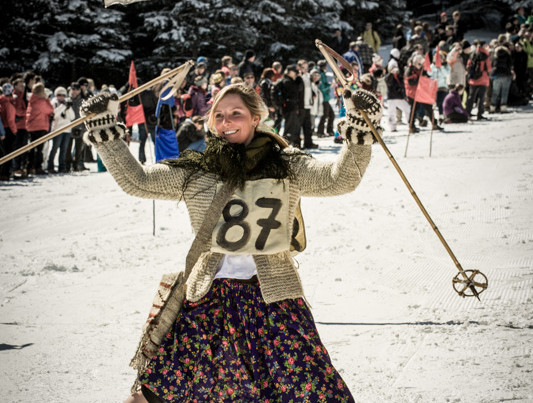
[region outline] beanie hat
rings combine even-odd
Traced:
[[[320,75],[320,71],[317,69],[315,68],[310,71],[310,75],[317,74],[318,74]]]
[[[462,49],[464,50],[470,48],[471,46],[470,42],[467,41],[469,40],[465,40],[463,41],[462,42]]]
[[[207,63],[207,61],[206,57],[202,56],[199,56],[196,61],[196,63]]]
[[[398,59],[400,56],[400,52],[397,48],[393,48],[390,52],[390,55],[393,57]]]
[[[61,86],[60,86],[55,89],[54,94],[55,96],[62,95],[67,95],[67,92],[65,88]]]
[[[4,95],[9,96],[13,93],[14,89],[13,85],[11,83],[7,82],[2,85],[2,90]]]

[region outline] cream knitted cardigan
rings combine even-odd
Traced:
[[[218,180],[216,175],[203,172],[194,173],[189,179],[190,171],[160,163],[144,167],[133,157],[124,141],[118,139],[94,144],[106,167],[121,188],[130,195],[151,199],[174,200],[185,200],[193,228],[197,233],[204,218],[209,212],[209,207],[215,194]],[[370,160],[371,152],[371,145],[359,145],[349,141],[344,144],[336,161],[332,162],[319,161],[306,154],[293,156],[289,159],[294,178],[290,180],[288,188],[289,196],[289,233],[292,233],[292,225],[300,196],[327,196],[340,195],[353,191],[360,182]],[[253,255],[257,268],[257,274],[263,298],[267,304],[282,300],[304,297],[302,285],[290,252],[288,250],[279,253],[264,255]],[[194,266],[187,282],[186,298],[194,303],[207,294],[215,276],[217,267],[223,255],[216,252],[208,252],[202,254]],[[288,155],[296,153],[294,148],[287,148],[283,151]],[[183,185],[186,180],[190,181],[183,192]]]

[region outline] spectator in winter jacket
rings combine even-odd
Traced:
[[[476,41],[476,49],[471,58],[467,61],[468,81],[469,87],[470,87],[468,99],[466,105],[466,110],[471,117],[471,115],[474,104],[477,104],[477,120],[486,119],[483,115],[485,94],[490,83],[491,65],[488,52],[483,41]]]
[[[444,123],[466,123],[469,119],[469,113],[463,108],[461,99],[464,91],[464,86],[461,84],[457,84],[454,89],[451,90],[444,100],[443,108],[444,108],[445,119]]]
[[[221,65],[220,70],[222,70],[224,72],[226,79],[229,75],[230,77],[230,70],[229,66],[233,64],[233,59],[231,56],[227,55],[221,58]]]
[[[12,96],[14,89],[13,84],[7,82],[2,85],[2,95],[0,95],[0,117],[3,127],[3,135],[0,141],[1,146],[0,149],[0,157],[3,157],[13,151],[17,132],[16,117],[16,111],[12,101],[13,101]],[[5,163],[0,166],[0,181],[9,181],[11,174],[11,163]]]
[[[364,42],[370,46],[373,50],[374,52],[378,53],[381,46],[381,40],[378,33],[374,30],[373,31],[372,23],[370,22],[366,22],[364,31],[361,35]]]
[[[38,83],[32,87],[32,95],[29,101],[26,113],[26,127],[32,142],[42,137],[48,133],[50,129],[50,121],[53,116],[54,110],[46,94],[44,84]],[[42,175],[47,173],[42,169],[43,157],[42,151],[43,143],[29,150],[28,160],[29,159],[28,169],[34,174]]]
[[[446,55],[444,52],[440,52],[441,66],[437,67],[434,62],[431,65],[431,77],[437,81],[437,93],[436,102],[439,112],[439,121],[442,121],[444,116],[443,107],[443,102],[445,98],[448,94],[448,86],[447,82],[450,71],[449,67],[446,60]],[[436,60],[436,54],[433,59]]]
[[[281,62],[277,61],[276,61],[272,63],[272,68],[274,71],[274,75],[272,78],[272,82],[274,83],[283,78],[283,68]]]
[[[52,132],[67,125],[75,119],[75,116],[71,99],[67,99],[67,90],[63,87],[60,86],[55,89],[54,94],[55,96],[51,103],[54,108],[54,115],[51,128]],[[54,168],[54,162],[57,151],[59,150],[58,163],[58,168],[59,172],[66,172],[66,157],[68,146],[70,139],[71,130],[70,129],[63,132],[52,139],[52,145],[48,159],[47,169],[48,173],[58,173]]]
[[[513,74],[513,63],[511,55],[510,46],[509,42],[504,42],[495,48],[494,53],[494,57],[492,61],[492,70],[491,74],[492,86],[492,94],[491,99],[490,112],[493,113],[497,111],[497,107],[499,106],[501,112],[507,112],[507,103],[509,91],[511,85]]]
[[[350,43],[349,50],[342,55],[345,60],[352,64],[352,63],[356,62],[359,66],[359,71],[362,71],[363,66],[361,57],[360,56],[358,50],[359,52],[359,46],[357,42],[354,41]]]
[[[194,81],[193,85],[189,88],[189,92],[188,92],[191,97],[192,108],[193,110],[193,115],[204,116],[208,110],[207,99],[207,92],[208,82],[206,76],[197,76]]]
[[[14,146],[14,151],[26,145],[28,142],[29,137],[26,128],[26,121],[27,99],[25,95],[26,91],[25,79],[19,78],[13,81],[14,92],[12,96],[15,109],[15,121],[17,129]],[[13,159],[13,174],[14,178],[22,178],[27,176],[27,152]]]
[[[372,64],[373,48],[364,42],[362,37],[357,37],[356,44],[358,48],[358,53],[361,59],[363,65],[363,69],[360,69],[359,73],[362,74],[368,72]]]
[[[447,56],[447,62],[450,67],[450,73],[448,77],[448,87],[454,87],[458,84],[466,85],[466,67],[463,61],[462,55],[463,51],[462,47],[460,43],[456,42]]]
[[[336,29],[334,33],[334,35],[331,42],[331,48],[341,55],[348,51],[349,45],[349,40],[343,35],[342,30],[338,29]]]
[[[246,73],[252,73],[257,81],[259,77],[261,72],[259,66],[255,62],[256,56],[254,50],[246,50],[243,60],[239,63],[238,68],[239,66],[238,76],[244,79]]]
[[[323,99],[323,95],[319,88],[320,79],[321,75],[319,69],[313,68],[310,73],[312,94],[313,94],[313,103],[311,109],[311,124],[312,132],[315,133],[315,122],[317,117],[322,117],[324,111],[323,106],[324,102]]]
[[[304,148],[318,148],[318,146],[312,142],[313,126],[311,116],[311,109],[314,101],[310,75],[308,69],[308,62],[302,59],[298,61],[297,66],[300,75],[295,79],[301,82],[302,89],[301,94],[300,108],[299,115],[301,127],[303,129],[304,141]]]
[[[260,94],[261,97],[267,107],[269,111],[269,115],[272,120],[275,120],[276,116],[275,111],[275,107],[272,98],[272,91],[273,79],[275,72],[273,68],[265,68],[262,73],[259,84]]]
[[[66,172],[68,172],[72,169],[74,171],[80,171],[87,170],[84,164],[85,144],[82,137],[85,129],[84,125],[82,124],[72,128],[66,155]],[[72,102],[72,107],[76,119],[80,118],[80,109],[83,99],[81,93],[81,87],[76,81],[70,84],[70,98]]]
[[[187,149],[189,149],[200,152],[204,151],[206,144],[205,142],[206,138],[206,134],[204,130],[204,118],[201,116],[193,116],[192,118],[186,119],[180,127],[177,133],[178,146],[180,154]]]
[[[400,52],[398,48],[394,48],[390,50],[390,55],[386,68],[389,73],[395,67],[397,67],[400,73],[403,71],[404,66],[400,66],[399,62],[400,58]]]
[[[401,49],[406,45],[407,41],[403,30],[403,24],[399,24],[396,26],[396,30],[393,38],[392,41],[393,48],[400,49]]]
[[[423,68],[424,58],[422,55],[415,55],[410,66],[406,70],[404,77],[407,98],[411,107],[410,124],[410,132],[415,132],[417,131],[414,124],[414,118],[415,110],[414,106],[416,93],[419,81],[421,75],[428,76]],[[434,130],[440,130],[442,129],[437,123],[434,118],[432,105],[423,103],[417,103],[425,112],[431,120]]]
[[[388,100],[387,99],[389,118],[389,123],[391,131],[396,132],[397,130],[396,125],[397,121],[396,114],[396,109],[401,110],[406,117],[409,117],[411,113],[411,108],[409,104],[406,100],[405,86],[398,67],[393,65],[389,72],[385,77],[385,82],[387,86]]]
[[[301,148],[301,142],[300,135],[301,125],[299,116],[301,99],[303,99],[303,83],[298,74],[298,68],[293,64],[287,66],[283,80],[280,85],[281,95],[280,93],[281,100],[280,101],[282,109],[283,117],[285,120],[285,127],[284,136],[294,147]]]
[[[464,38],[464,35],[467,31],[467,26],[466,21],[462,18],[461,17],[461,13],[457,10],[452,13],[452,14],[454,33],[457,40],[460,41]]]
[[[331,95],[331,85],[329,82],[326,74],[328,66],[326,60],[319,60],[317,64],[320,74],[320,79],[318,85],[319,89],[322,93],[323,103],[323,113],[320,119],[317,131],[318,136],[322,137],[326,135],[330,136],[334,136],[334,123],[335,115],[330,103]]]

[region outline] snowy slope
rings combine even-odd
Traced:
[[[533,270],[533,114],[530,108],[497,117],[496,121],[448,126],[445,133],[433,133],[433,156],[429,157],[430,130],[410,138],[407,158],[403,158],[407,136],[405,124],[398,133],[386,133],[385,140],[419,196],[464,268],[482,270],[489,279],[489,289],[478,300],[459,298],[450,283],[457,270],[380,146],[375,144],[373,158],[361,186],[352,194],[327,199],[311,198],[301,201],[308,235],[308,249],[298,257],[302,280],[324,343],[358,402],[462,402],[533,401],[533,308],[532,304]],[[152,236],[152,201],[132,198],[121,191],[108,173],[95,173],[91,173],[46,177],[0,185],[0,387],[7,402],[122,402],[127,395],[135,374],[128,366],[161,273],[180,269],[193,236],[184,205],[156,200],[156,236]],[[317,159],[332,160],[340,148],[329,138],[317,140],[321,147],[313,153]]]

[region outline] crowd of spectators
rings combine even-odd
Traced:
[[[389,131],[394,132],[403,119],[412,134],[431,124],[431,129],[440,130],[445,124],[487,119],[487,113],[506,113],[508,106],[527,105],[533,92],[533,17],[526,18],[524,9],[520,7],[506,25],[505,30],[488,43],[477,39],[471,43],[464,38],[468,28],[458,10],[452,13],[450,20],[444,11],[433,28],[428,22],[412,20],[407,30],[399,23],[392,39],[392,49],[386,63],[378,53],[383,41],[371,22],[366,23],[364,31],[350,38],[337,29],[328,44],[351,64],[352,72],[344,71],[361,87],[376,93],[388,110]],[[156,127],[174,131],[181,151],[189,148],[201,152],[208,138],[203,119],[217,93],[226,85],[240,83],[253,87],[263,99],[270,112],[266,124],[284,136],[293,147],[312,149],[319,147],[312,138],[332,136],[335,142],[342,142],[342,138],[335,132],[334,120],[343,114],[342,90],[331,73],[326,61],[301,59],[284,67],[279,60],[268,66],[258,64],[254,50],[246,50],[240,62],[229,55],[222,57],[218,65],[209,65],[208,57],[200,56],[179,90],[169,102],[161,102],[160,97],[163,84],[148,90],[127,102],[121,111],[121,119],[125,121],[126,107],[142,104],[146,123],[137,125],[140,163],[146,163],[145,145],[149,137],[155,142]],[[101,91],[125,93],[132,89],[127,85],[120,88],[104,84],[97,89],[93,80],[82,77],[68,85],[48,89],[43,78],[30,70],[0,79],[0,154],[5,155],[77,119],[82,101]],[[33,175],[43,175],[87,170],[86,162],[96,162],[91,148],[82,141],[84,127],[82,123],[0,166],[0,180],[23,179]],[[437,90],[433,102],[415,102],[422,76],[436,81]]]

